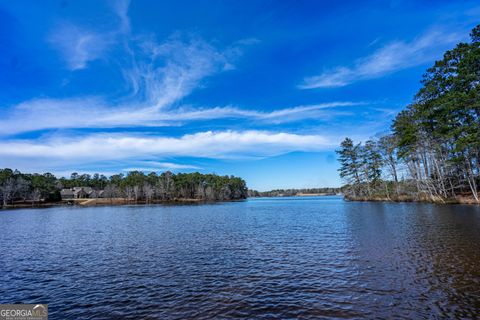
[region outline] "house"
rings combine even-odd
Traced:
[[[74,197],[75,199],[79,199],[88,198],[88,193],[83,189],[85,188],[79,187],[74,187],[73,189]]]
[[[70,199],[76,199],[93,198],[97,198],[101,197],[102,194],[103,196],[103,190],[97,191],[90,187],[74,187],[70,189],[62,189],[60,193],[62,197],[63,200]]]
[[[64,200],[69,199],[73,199],[74,197],[74,193],[72,189],[63,189],[60,191],[61,197]]]
[[[99,196],[98,197],[98,192],[95,190],[89,190],[91,191],[86,191],[88,195],[89,198],[98,198]]]
[[[90,187],[81,187],[87,196],[85,197],[90,198],[95,198],[96,196],[96,194],[94,194],[94,190]]]

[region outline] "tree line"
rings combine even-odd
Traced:
[[[467,43],[460,43],[453,49],[446,52],[441,60],[437,61],[424,74],[421,88],[415,96],[412,103],[397,115],[393,122],[390,133],[377,139],[368,140],[363,144],[355,143],[348,137],[342,142],[338,153],[341,166],[339,170],[341,176],[347,184],[344,189],[346,196],[355,199],[366,199],[385,198],[393,200],[425,200],[441,202],[464,198],[479,203],[480,163],[480,24],[470,32],[471,41]]]
[[[275,197],[284,196],[284,197],[301,195],[302,194],[314,194],[331,195],[335,195],[340,192],[340,188],[323,187],[325,188],[315,188],[293,189],[278,189],[267,191],[248,190],[248,197]]]
[[[229,176],[221,176],[213,174],[187,173],[181,173],[175,174],[168,171],[160,174],[153,172],[148,174],[138,171],[132,171],[125,174],[118,174],[108,177],[98,174],[91,175],[74,173],[68,178],[57,178],[51,173],[37,174],[27,174],[13,169],[0,169],[0,204],[5,207],[16,202],[29,202],[33,204],[41,202],[52,202],[61,200],[60,191],[65,188],[82,187],[90,187],[96,190],[103,190],[103,198],[125,198],[126,200],[151,202],[156,201],[166,201],[180,199],[193,199],[214,201],[219,200],[228,200],[245,199],[247,195],[247,189],[245,181],[239,177]]]

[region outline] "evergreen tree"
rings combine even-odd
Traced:
[[[340,176],[343,179],[352,186],[352,190],[355,195],[356,187],[361,183],[360,176],[360,166],[361,168],[359,149],[359,145],[355,145],[351,139],[346,137],[341,144],[340,149],[336,151],[339,156],[340,168],[339,170]]]

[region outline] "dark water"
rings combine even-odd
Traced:
[[[194,206],[179,206],[68,208],[0,211],[0,303],[49,303],[50,319],[174,319],[247,318],[251,319],[324,318],[480,318],[480,207],[417,204],[347,203],[336,197],[318,198],[258,199],[241,202]]]

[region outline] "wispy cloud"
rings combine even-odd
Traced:
[[[131,84],[133,95],[143,104],[149,106],[149,110],[154,111],[162,109],[171,105],[189,94],[201,85],[201,81],[207,77],[229,68],[236,56],[228,48],[221,51],[199,38],[190,36],[184,37],[180,35],[174,35],[162,43],[158,43],[149,37],[138,40],[133,44],[136,59],[130,68],[123,69],[124,76]]]
[[[130,4],[130,0],[117,0],[112,2],[113,9],[115,13],[119,19],[120,23],[120,28],[119,28],[121,33],[126,34],[130,33],[131,29],[130,22],[128,15],[128,11]]]
[[[112,46],[122,38],[127,39],[130,35],[130,23],[128,15],[128,9],[130,4],[130,0],[119,0],[112,3],[112,8],[118,19],[118,28],[110,30],[104,30],[103,32],[93,31],[94,28],[76,25],[68,22],[64,22],[57,24],[48,38],[48,40],[62,55],[69,69],[73,71],[87,68],[89,62],[102,58],[108,50]]]
[[[270,111],[260,111],[252,109],[245,109],[232,106],[205,108],[180,107],[163,110],[148,106],[140,106],[134,103],[122,105],[110,105],[100,97],[85,97],[76,99],[40,99],[25,102],[15,106],[8,112],[4,114],[0,122],[0,135],[12,135],[25,132],[48,129],[97,128],[108,128],[134,126],[169,126],[190,121],[225,119],[247,119],[269,123],[284,123],[308,119],[328,119],[332,117],[345,115],[345,112],[328,110],[328,109],[361,106],[368,103],[343,101],[331,102],[312,105],[298,106]]]
[[[326,71],[317,76],[313,76],[305,78],[298,88],[305,89],[339,87],[345,86],[358,81],[377,78],[408,68],[430,62],[440,57],[441,53],[447,48],[455,44],[464,38],[466,34],[464,30],[460,31],[445,30],[440,28],[433,28],[411,41],[393,41],[378,49],[370,55],[359,59],[351,66],[339,66],[331,70]]]
[[[154,172],[168,170],[176,171],[177,170],[199,170],[203,168],[194,165],[186,164],[182,164],[169,162],[149,161],[140,161],[133,163],[136,167],[131,167],[125,168],[121,171],[133,171]]]
[[[55,28],[55,30],[50,37],[49,40],[62,54],[70,70],[77,70],[86,68],[88,63],[101,57],[109,47],[113,40],[109,34],[101,34],[67,23],[63,23]]]
[[[180,137],[165,137],[141,135],[127,135],[123,134],[111,135],[95,134],[79,138],[65,137],[58,137],[41,140],[30,141],[26,140],[10,140],[0,141],[0,157],[6,162],[12,159],[19,162],[32,161],[45,164],[60,163],[64,166],[72,166],[84,165],[89,162],[116,161],[139,161],[154,157],[158,159],[170,157],[202,157],[216,159],[234,159],[263,157],[277,155],[295,151],[317,151],[329,149],[339,142],[322,135],[305,135],[281,132],[259,131],[228,131],[208,131],[184,135]],[[149,167],[154,167],[172,169],[180,169],[188,167],[168,162],[155,162],[147,161]],[[138,167],[148,167],[145,164]]]

